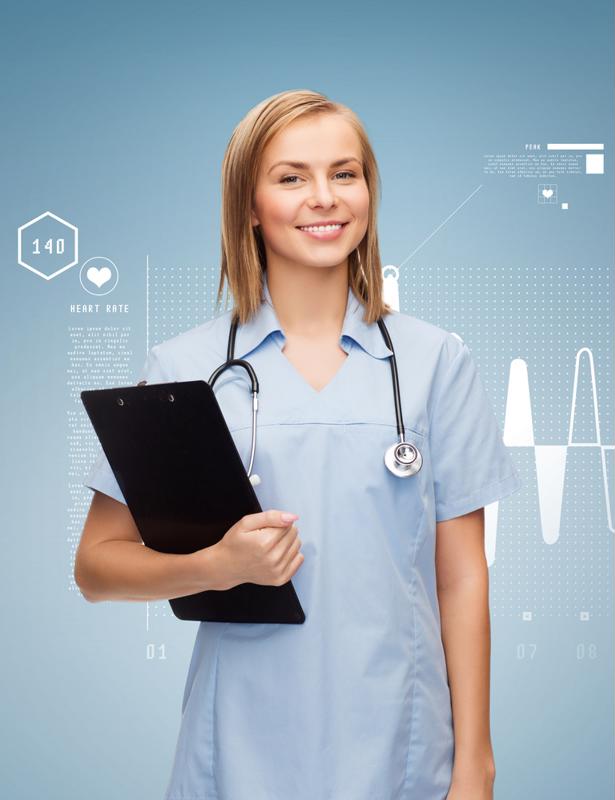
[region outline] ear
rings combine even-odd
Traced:
[[[252,209],[251,214],[251,224],[252,226],[259,225],[260,223],[254,211]]]

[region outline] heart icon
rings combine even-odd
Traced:
[[[112,278],[112,271],[106,266],[99,269],[93,266],[87,270],[87,279],[96,285],[99,289]]]
[[[543,196],[548,199],[549,198],[553,195],[553,189],[543,189],[542,192]]]

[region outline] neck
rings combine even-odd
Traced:
[[[290,267],[273,264],[267,265],[267,282],[275,312],[286,335],[311,338],[332,336],[337,339],[341,330],[346,311],[348,295],[348,277],[347,260],[335,267],[311,267],[294,264]]]

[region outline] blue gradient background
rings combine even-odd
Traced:
[[[212,316],[219,260],[219,184],[222,153],[235,123],[259,100],[289,88],[313,88],[351,106],[364,121],[378,157],[384,190],[378,226],[384,263],[404,264],[400,279],[400,309],[457,332],[469,343],[502,424],[510,360],[520,356],[529,362],[536,443],[566,443],[575,352],[588,346],[594,355],[603,442],[613,444],[613,197],[611,144],[613,140],[613,8],[607,2],[425,3],[285,3],[113,2],[20,3],[5,7],[0,35],[2,58],[2,334],[5,387],[3,394],[2,659],[1,796],[9,799],[161,798],[169,776],[179,723],[181,696],[197,623],[180,623],[160,604],[125,603],[86,604],[72,584],[72,554],[90,497],[69,446],[68,412],[83,413],[67,385],[71,326],[121,325],[129,332],[129,381],[142,365],[147,347]],[[526,486],[500,507],[497,557],[490,574],[492,605],[492,730],[497,771],[496,800],[588,797],[603,800],[613,797],[613,536],[608,530],[597,454],[579,450],[569,457],[560,541],[549,548],[540,539],[533,451],[517,447],[513,452]],[[484,153],[521,153],[525,143],[605,142],[605,175],[553,178],[570,210],[536,204],[536,180],[483,176]],[[17,265],[16,228],[48,209],[80,227],[79,264],[48,282]],[[121,281],[109,300],[130,305],[126,317],[70,315],[70,303],[93,302],[78,283],[84,260],[101,254],[115,261]],[[437,233],[424,241],[479,186],[483,187]],[[92,436],[81,444],[87,465],[96,451]],[[520,610],[535,609],[534,622],[521,622]],[[578,608],[591,610],[591,621],[579,624]],[[145,262],[150,254],[150,290],[147,304]],[[171,299],[171,286],[184,292],[185,302]],[[118,368],[115,385],[127,378]]]

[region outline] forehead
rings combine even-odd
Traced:
[[[341,114],[323,113],[296,120],[277,133],[267,145],[263,153],[262,164],[265,169],[273,163],[283,159],[294,161],[306,161],[310,166],[327,165],[336,158],[353,156],[361,160],[361,149],[358,135],[350,123]]]

